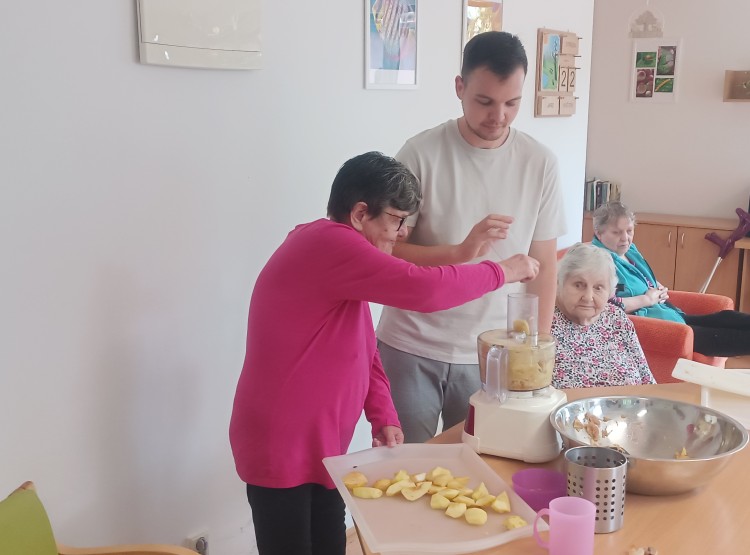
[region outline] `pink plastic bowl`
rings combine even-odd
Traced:
[[[553,499],[567,495],[567,477],[563,473],[547,469],[539,468],[529,468],[517,472],[512,476],[513,490],[535,511],[549,507],[549,502]]]

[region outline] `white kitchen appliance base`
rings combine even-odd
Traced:
[[[550,422],[550,413],[568,400],[564,392],[549,387],[539,392],[509,392],[508,398],[502,403],[488,399],[484,391],[479,391],[472,395],[469,402],[469,414],[465,422],[462,440],[476,452],[520,460],[529,463],[539,463],[551,461],[559,455],[562,449],[561,438]]]

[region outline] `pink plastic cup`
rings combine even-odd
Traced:
[[[538,511],[543,508],[549,507],[549,503],[553,499],[567,495],[567,478],[565,474],[557,471],[541,468],[529,468],[516,472],[512,477],[513,489],[534,511]]]
[[[595,506],[592,502],[580,497],[559,497],[551,501],[548,509],[544,508],[537,512],[533,527],[533,533],[538,545],[548,550],[551,555],[593,555],[594,550]],[[545,542],[539,535],[537,528],[539,519],[545,515],[549,515],[549,541]]]

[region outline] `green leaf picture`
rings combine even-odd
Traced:
[[[675,71],[676,53],[676,47],[672,46],[661,46],[659,50],[657,68],[657,74],[662,75],[674,75]]]
[[[647,52],[636,52],[636,68],[652,68],[656,66],[657,58],[657,52],[653,51]]]
[[[655,80],[654,93],[672,93],[674,88],[674,78],[658,78],[658,76]]]

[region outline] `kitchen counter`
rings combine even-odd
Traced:
[[[650,546],[658,550],[659,555],[672,555],[714,553],[735,554],[745,552],[750,539],[750,446],[732,457],[722,472],[702,488],[687,493],[671,496],[649,496],[626,493],[624,527],[610,534],[597,534],[595,540],[595,555],[627,555],[629,548]],[[646,395],[678,400],[698,404],[700,399],[700,386],[688,383],[592,388],[565,390],[569,401],[585,397],[613,395]],[[513,472],[533,466],[565,469],[562,457],[543,465],[532,465],[523,462],[486,455],[481,457],[510,485]],[[483,555],[508,555],[512,554],[541,555],[549,553],[538,545],[532,536],[480,552]],[[460,443],[463,424],[459,424],[432,439],[427,443]],[[372,554],[364,544],[363,553]]]

